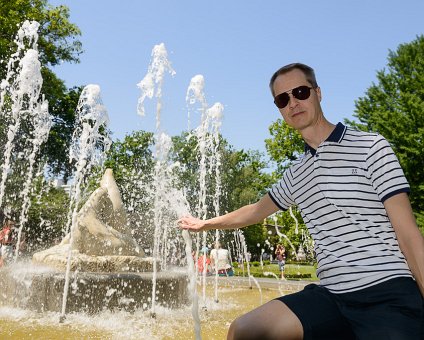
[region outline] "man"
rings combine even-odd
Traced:
[[[227,339],[409,339],[422,339],[424,280],[424,240],[417,227],[407,194],[409,187],[397,159],[387,141],[378,134],[355,131],[339,123],[335,125],[326,120],[320,105],[322,94],[316,81],[313,69],[306,65],[297,63],[282,67],[271,77],[270,86],[274,101],[287,124],[299,131],[305,142],[305,155],[285,172],[281,181],[273,186],[269,192],[257,202],[243,207],[230,213],[207,220],[202,220],[189,216],[183,217],[178,221],[180,228],[195,231],[238,228],[257,223],[279,210],[286,210],[292,205],[297,205],[314,240],[318,264],[317,274],[320,279],[320,285],[309,285],[302,291],[273,300],[235,320],[230,327]]]

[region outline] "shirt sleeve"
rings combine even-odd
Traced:
[[[382,202],[395,195],[402,192],[409,192],[410,188],[403,171],[393,150],[388,141],[382,135],[377,135],[371,147],[370,147],[366,162],[367,166],[368,175],[371,180],[373,186]]]
[[[282,179],[274,185],[272,187],[268,193],[273,202],[282,210],[284,211],[289,209],[289,207],[295,204],[289,189],[289,177],[288,179],[289,170],[286,170],[283,175]]]

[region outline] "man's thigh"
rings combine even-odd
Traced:
[[[294,313],[283,303],[277,300],[273,300],[245,314],[238,318],[231,324],[228,335],[228,340],[234,340],[241,339],[245,340],[254,339],[260,339],[264,340],[269,339],[278,340],[299,340],[303,339],[303,332],[301,323]]]
[[[295,314],[300,321],[302,325],[305,340],[316,340],[323,339],[327,340],[338,339],[349,340],[355,338],[351,328],[347,321],[340,312],[339,308],[334,299],[332,294],[326,289],[315,284],[310,284],[301,291],[296,293],[283,296],[277,299],[287,305],[290,310]]]

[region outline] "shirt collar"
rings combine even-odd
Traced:
[[[346,127],[340,122],[338,122],[336,126],[332,132],[329,136],[325,141],[326,142],[331,142],[340,143],[345,133]],[[310,146],[305,142],[305,152],[310,151],[312,155],[315,155],[316,151],[315,149]]]

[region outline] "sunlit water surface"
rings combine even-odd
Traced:
[[[59,323],[59,313],[37,313],[29,311],[4,307],[0,307],[0,339],[121,339],[194,339],[193,322],[191,315],[190,307],[178,310],[168,310],[157,308],[157,319],[152,319],[148,311],[136,311],[135,313],[106,311],[97,315],[75,314],[68,314],[65,323]],[[259,306],[261,301],[261,295],[258,289],[229,287],[219,289],[219,303],[214,302],[214,289],[211,285],[207,289],[206,308],[200,308],[201,330],[202,339],[210,340],[215,339],[225,339],[231,321],[240,315]],[[262,289],[262,301],[266,302],[281,295],[277,289]]]

